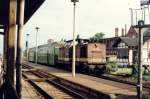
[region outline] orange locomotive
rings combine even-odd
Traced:
[[[97,73],[101,74],[105,72],[106,68],[105,63],[106,65],[106,49],[105,44],[101,43],[80,43],[76,45],[76,70],[79,72],[84,72],[89,73],[94,72],[92,73]],[[58,64],[60,68],[62,68],[66,69],[71,70],[72,58],[72,47],[71,42],[70,44],[66,44],[62,47],[60,49],[58,58],[57,62],[57,66]]]

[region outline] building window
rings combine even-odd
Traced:
[[[118,49],[118,53],[117,58],[120,59],[128,59],[129,55],[128,57],[128,50],[124,49],[120,49],[119,51]]]
[[[118,44],[118,48],[126,48],[126,47],[125,43],[122,42]]]

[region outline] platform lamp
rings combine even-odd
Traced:
[[[139,38],[138,51],[138,76],[137,89],[138,99],[142,99],[142,68],[143,64],[142,61],[143,59],[142,58],[143,54],[142,56],[143,42],[143,33],[141,33],[141,29],[144,28],[145,24],[144,26],[144,21],[143,20],[139,20],[138,22],[139,34]]]
[[[38,46],[37,38],[38,36],[38,32],[40,28],[39,27],[35,27],[36,31],[36,53],[35,62],[37,65],[37,58]]]
[[[75,57],[76,59],[75,54],[75,14],[76,6],[76,2],[79,2],[79,0],[71,0],[71,3],[72,1],[74,5],[73,18],[73,49],[72,62],[72,76],[75,77],[75,62],[76,61]]]
[[[27,62],[28,60],[28,54],[29,42],[29,35],[31,34],[27,33],[26,36],[27,37],[26,40],[26,52]]]
[[[137,89],[137,97],[138,99],[142,99],[142,93],[143,89],[141,88],[143,88],[142,83],[142,75],[143,77],[142,73],[143,59],[142,55],[143,57],[143,37],[144,39],[142,31],[143,28],[150,28],[150,24],[146,24],[145,25],[144,20],[139,20],[138,23],[139,24],[132,27],[137,28],[139,29],[138,40],[139,38],[138,43],[138,74]]]

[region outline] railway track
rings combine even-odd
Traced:
[[[23,69],[25,69],[24,73],[23,71],[23,76],[37,91],[46,99],[99,99],[101,97],[103,99],[110,99],[110,96],[108,96],[95,90],[90,89],[80,85],[74,84],[76,83],[69,82],[63,79],[58,78],[53,75],[50,74],[44,71],[40,70],[36,70],[32,67],[31,66],[23,65]]]
[[[94,74],[83,73],[83,74],[91,76],[100,78],[113,81],[126,84],[133,85],[133,86],[137,86],[137,84],[133,82],[120,79],[112,77],[110,77],[103,75],[99,75],[101,76]],[[149,91],[150,93],[150,86],[144,85],[143,84],[143,88]],[[33,69],[33,67],[29,66],[24,64],[25,67],[29,69]]]
[[[47,77],[46,75],[41,72],[33,71],[35,72],[31,71],[26,72],[28,71],[24,72],[23,73],[23,77],[35,88],[38,92],[39,93],[45,98],[43,99],[85,99],[86,97],[81,94],[78,93],[68,88],[63,86],[59,83],[56,81],[55,80],[55,79],[51,77]]]
[[[91,89],[85,88],[84,87],[79,85],[73,84],[64,80],[56,79],[57,77],[55,78],[55,76],[48,73],[44,71],[39,70],[40,73],[36,72],[38,71],[32,73],[37,76],[42,77],[44,76],[46,78],[47,76],[47,78],[51,76],[52,76],[52,78],[54,77],[55,79],[52,80],[60,83],[58,84],[68,87],[72,86],[71,87],[70,89],[76,92],[78,92],[82,95],[86,97],[83,98],[94,99],[100,99],[96,97],[100,97],[101,99],[110,99],[106,96],[108,98],[103,97],[105,98],[101,98],[101,97],[105,96],[103,93],[103,95],[100,93],[96,91]],[[103,76],[102,79],[104,79],[112,81],[112,84],[114,80],[114,82],[118,82],[123,85],[121,85],[119,86],[127,86],[136,87],[136,84],[131,82],[125,82],[121,80],[118,80]],[[28,68],[29,69],[34,70],[34,68],[30,66],[26,65],[24,65],[24,68]],[[149,92],[150,92],[150,88],[145,86],[144,85],[144,90],[148,91]],[[95,78],[96,79],[92,79],[96,81],[98,80],[95,76]],[[95,75],[88,75],[90,76],[94,76]],[[123,98],[119,98],[117,99],[121,99]],[[150,98],[145,98],[148,99]],[[98,75],[97,77],[99,77]],[[122,84],[126,84],[124,85]]]

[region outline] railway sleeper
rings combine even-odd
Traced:
[[[57,82],[59,81],[53,80],[47,80],[47,82],[52,84],[59,88],[60,89],[66,92],[67,93],[68,93],[73,96],[77,98],[78,99],[88,99],[85,95],[81,94],[81,92],[74,90],[73,89],[68,87],[69,86],[65,86],[64,84]]]
[[[84,96],[85,96],[86,99],[108,99],[112,98],[108,95],[104,93],[101,93],[97,91],[90,88],[85,87],[77,84],[72,83],[62,80],[54,80],[60,83],[60,85],[62,85],[69,89],[73,90],[74,92],[79,93]]]
[[[53,99],[50,95],[41,88],[35,83],[34,82],[34,81],[30,79],[25,75],[23,73],[23,77],[36,89],[38,93],[40,93],[44,98],[45,99]]]

